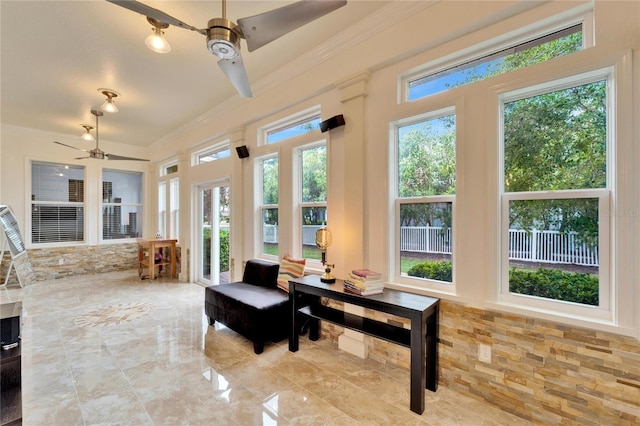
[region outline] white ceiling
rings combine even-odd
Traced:
[[[218,59],[206,50],[205,37],[197,33],[171,26],[164,32],[173,49],[169,54],[158,54],[147,49],[143,41],[152,31],[145,17],[105,1],[14,1],[0,0],[0,68],[1,98],[0,121],[6,124],[62,134],[81,135],[81,124],[96,125],[90,110],[99,108],[105,99],[97,88],[110,88],[122,94],[116,100],[120,113],[106,114],[100,121],[100,139],[143,146],[148,145],[213,109],[218,104],[239,96],[217,65]],[[242,57],[255,95],[260,81],[297,58],[387,5],[389,1],[350,0],[347,5],[253,52],[248,52],[242,40]],[[204,28],[210,18],[221,17],[221,1],[162,1],[146,0],[142,2],[195,27]],[[227,18],[233,21],[280,7],[293,2],[262,0],[229,0],[227,4]]]

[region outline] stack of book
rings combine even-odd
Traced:
[[[381,274],[367,269],[355,269],[350,272],[348,278],[344,280],[344,289],[349,292],[364,296],[382,293],[384,288]]]

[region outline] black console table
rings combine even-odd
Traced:
[[[341,279],[332,284],[322,283],[318,275],[310,275],[289,281],[290,285],[289,297],[292,308],[292,317],[293,325],[289,340],[289,351],[296,352],[299,347],[300,313],[311,318],[309,338],[316,341],[319,337],[319,320],[323,320],[407,347],[411,349],[410,402],[411,410],[421,415],[425,410],[425,388],[435,392],[437,388],[437,328],[439,299],[389,289],[385,289],[383,293],[369,296],[359,296],[345,291]],[[320,301],[321,297],[328,298],[387,313],[411,319],[411,330],[348,313],[322,305]],[[300,307],[300,300],[303,293],[314,297],[308,297],[308,306]]]

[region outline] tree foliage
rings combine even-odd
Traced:
[[[398,195],[403,198],[455,194],[455,118],[453,115],[431,120],[398,129]],[[447,228],[451,223],[451,209],[449,203],[407,203],[401,205],[400,218],[401,226],[423,226],[436,223],[442,224]]]
[[[301,154],[302,158],[302,202],[325,202],[327,198],[327,178],[326,155],[326,147],[323,145],[317,147],[303,150]]]

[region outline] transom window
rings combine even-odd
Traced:
[[[408,79],[408,93],[407,97],[409,101],[418,99],[506,72],[522,68],[536,63],[543,62],[564,55],[581,50],[583,45],[582,24],[578,24],[565,29],[548,34],[489,54],[445,69],[437,72]]]
[[[320,130],[321,116],[319,107],[312,107],[271,123],[260,129],[261,144],[274,144],[312,132]]]
[[[169,163],[167,163],[161,166],[159,170],[159,174],[160,176],[164,176],[179,172],[178,171],[178,164],[177,160]]]
[[[228,142],[221,146],[217,146],[212,148],[207,149],[203,151],[195,153],[193,159],[193,165],[203,164],[218,160],[218,159],[227,158],[230,156],[230,150]]]

